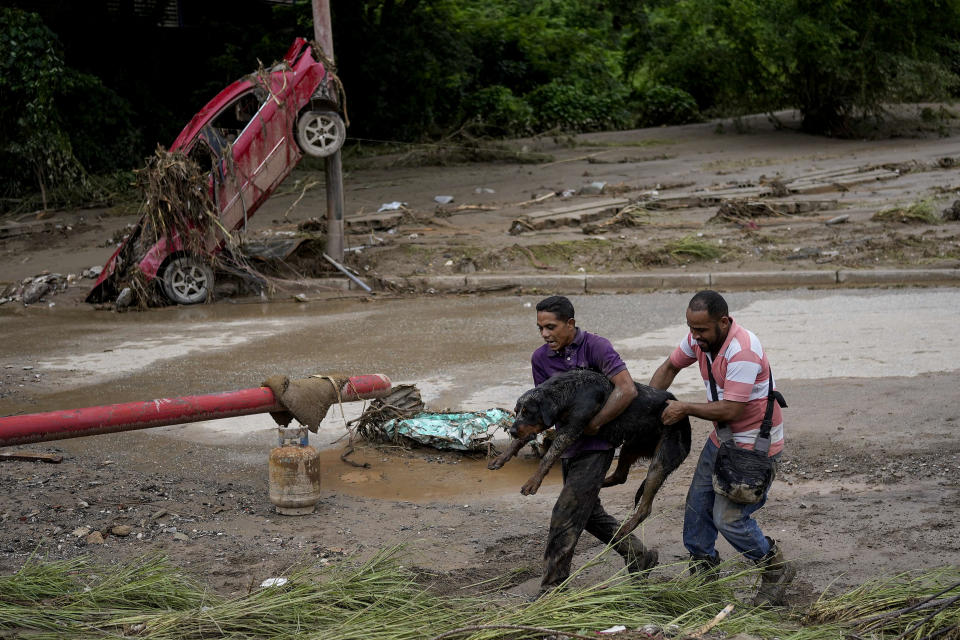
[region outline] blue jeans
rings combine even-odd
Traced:
[[[703,448],[686,498],[683,531],[683,543],[690,555],[706,558],[719,558],[714,545],[719,533],[741,554],[755,562],[761,560],[770,549],[770,544],[751,515],[764,505],[767,497],[766,491],[758,503],[746,505],[733,502],[723,496],[713,493],[712,475],[718,449],[709,437]],[[773,457],[779,462],[780,453]]]

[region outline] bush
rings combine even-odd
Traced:
[[[464,110],[467,118],[482,125],[485,131],[491,135],[514,136],[530,133],[533,123],[533,109],[524,99],[514,95],[508,87],[495,85],[480,90],[464,99]]]
[[[685,124],[702,120],[695,100],[690,94],[680,88],[658,85],[640,94],[634,101],[636,115],[636,126],[643,127]]]
[[[107,87],[95,76],[66,69],[63,86],[54,99],[65,131],[69,137],[73,153],[87,171],[94,173],[110,172],[143,165],[143,157],[140,152],[142,145],[140,132],[132,125],[134,116],[129,102]]]
[[[565,131],[586,131],[606,129],[621,129],[629,126],[629,116],[625,106],[624,91],[616,89],[604,91],[595,91],[583,85],[570,84],[561,80],[554,80],[547,84],[539,87],[526,96],[535,111],[537,128],[543,130],[558,128]]]

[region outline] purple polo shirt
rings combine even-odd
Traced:
[[[627,368],[609,340],[578,328],[572,343],[557,351],[552,351],[546,343],[533,352],[531,360],[534,383],[537,387],[555,374],[579,368],[589,369],[602,373],[611,378]],[[612,448],[612,444],[597,436],[584,436],[579,439],[562,454],[562,458],[570,458],[587,451],[604,451]]]

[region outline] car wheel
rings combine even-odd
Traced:
[[[343,120],[339,114],[333,111],[306,111],[299,117],[297,125],[297,141],[302,150],[307,154],[314,157],[327,157],[333,154],[341,148],[346,138],[346,128]]]
[[[187,305],[200,303],[206,301],[213,291],[214,275],[212,267],[193,256],[181,256],[171,261],[164,270],[161,279],[163,291],[167,298],[177,304]]]

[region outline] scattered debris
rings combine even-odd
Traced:
[[[131,287],[124,287],[117,297],[115,304],[118,309],[122,309],[130,306],[133,301],[133,291]]]
[[[261,588],[276,587],[282,586],[288,583],[288,579],[284,577],[277,577],[273,578],[268,578],[263,581],[260,585]]]
[[[376,212],[395,211],[407,209],[408,205],[406,202],[394,201],[395,202],[386,203],[382,204]]]
[[[845,223],[849,220],[849,214],[844,214],[831,218],[824,223],[829,226]]]
[[[512,221],[509,231],[510,235],[517,235],[524,232],[566,226],[582,226],[588,222],[592,222],[617,213],[623,208],[630,204],[630,200],[623,198],[609,198],[587,200],[570,205],[550,209],[520,217]]]
[[[434,201],[441,205],[450,203],[454,201],[454,196],[446,195],[439,195],[434,197]]]
[[[37,461],[56,464],[62,462],[63,458],[61,455],[46,453],[22,452],[12,452],[8,453],[0,453],[0,461],[6,460],[27,461]]]
[[[358,436],[373,442],[387,442],[392,439],[383,431],[383,424],[393,419],[410,417],[425,410],[425,406],[421,398],[420,391],[415,385],[408,384],[394,385],[389,394],[385,397],[373,400],[368,408],[357,418],[348,423],[348,427],[353,429]]]
[[[0,305],[8,302],[19,301],[25,306],[44,301],[46,297],[54,295],[67,289],[70,282],[75,279],[58,273],[46,273],[40,275],[29,277],[9,285],[0,292]]]
[[[603,193],[607,183],[602,181],[596,181],[582,186],[578,191],[579,195],[598,195]]]
[[[763,201],[749,200],[730,200],[721,202],[716,213],[708,222],[723,221],[738,223],[759,218],[773,218],[807,214],[837,207],[837,201],[800,201],[769,203]]]
[[[949,221],[960,221],[960,200],[956,200],[951,206],[943,211],[942,215],[944,220]]]
[[[641,205],[637,204],[632,204],[623,208],[611,218],[602,222],[590,223],[583,225],[582,230],[584,234],[597,234],[606,232],[615,231],[625,228],[631,228],[645,225],[649,223],[650,212]]]
[[[905,207],[895,207],[881,210],[875,213],[870,219],[874,221],[887,222],[897,222],[907,224],[938,224],[941,220],[940,216],[935,212],[933,202],[927,198],[913,203]]]
[[[538,196],[534,196],[532,199],[518,203],[514,206],[527,206],[533,204],[537,204],[545,200],[558,195],[556,192],[549,192]]]
[[[300,232],[305,232],[326,233],[326,229],[327,225],[326,218],[311,217],[311,218],[301,222],[297,225],[297,230]]]
[[[484,449],[496,429],[501,427],[506,429],[512,421],[514,415],[506,410],[495,408],[484,411],[468,412],[423,412],[408,418],[400,418],[388,421],[381,426],[388,440],[404,439],[443,450],[475,451]]]

